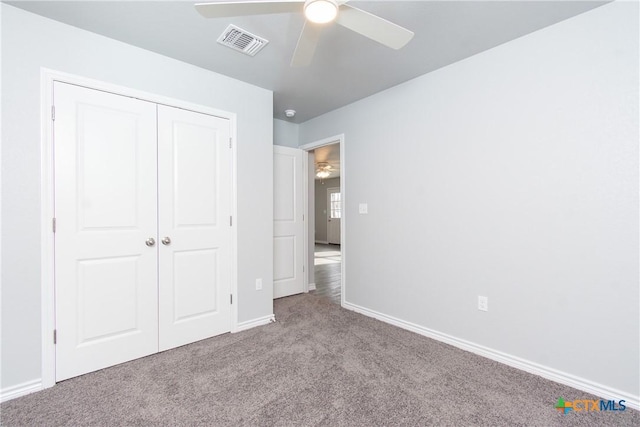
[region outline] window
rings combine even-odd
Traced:
[[[330,215],[330,219],[336,219],[341,218],[341,192],[330,193],[330,206],[329,211]]]

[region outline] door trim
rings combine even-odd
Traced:
[[[45,389],[55,385],[55,349],[53,341],[53,331],[55,327],[54,238],[52,223],[54,212],[54,173],[52,108],[53,102],[53,89],[55,81],[89,88],[160,104],[215,116],[229,120],[232,143],[232,159],[231,206],[232,216],[237,219],[237,121],[236,114],[192,103],[113,84],[45,68],[41,68],[41,211],[41,338],[42,348],[41,371],[41,388]],[[237,221],[234,221],[231,233],[231,292],[237,302]],[[237,304],[231,304],[231,316],[230,328],[233,333],[238,330],[238,315]]]
[[[341,233],[340,239],[341,251],[341,306],[345,306],[346,274],[347,220],[347,211],[345,201],[347,200],[345,191],[346,173],[345,138],[344,133],[298,146],[299,148],[307,152],[323,146],[340,143],[340,189],[342,200],[342,213],[340,221]],[[309,227],[305,227],[304,236],[304,241],[305,251],[307,251],[312,239],[309,233]],[[310,165],[308,161],[308,156],[304,156],[303,161],[304,174],[305,178],[309,176],[309,169],[316,166]],[[309,195],[305,191],[305,218],[309,218],[309,203],[308,199]],[[305,273],[305,286],[309,289],[308,273]],[[305,260],[309,256],[305,254]],[[315,238],[312,242],[315,243]]]

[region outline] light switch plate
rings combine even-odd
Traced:
[[[359,213],[362,214],[368,214],[368,204],[364,203],[360,203],[359,206]]]
[[[256,290],[262,290],[263,282],[261,278],[257,278],[259,279],[256,279]]]

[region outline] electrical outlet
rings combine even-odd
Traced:
[[[259,279],[256,279],[256,285],[255,283],[256,289],[257,290],[262,290],[263,283],[261,278],[257,278]]]
[[[484,296],[478,296],[478,310],[484,311],[488,311],[488,297]]]

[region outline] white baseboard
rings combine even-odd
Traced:
[[[3,402],[26,395],[35,392],[43,390],[41,379],[37,379],[2,389],[0,392],[0,402]]]
[[[237,323],[237,327],[235,332],[239,332],[254,328],[255,327],[262,326],[270,323],[275,322],[275,315],[271,314],[260,318],[254,319],[248,321]]]
[[[309,291],[313,291],[316,290],[316,284],[314,283],[309,283],[308,285],[308,289]]]
[[[504,364],[573,388],[587,392],[607,400],[624,400],[626,406],[640,411],[640,397],[564,372],[471,342],[412,323],[365,308],[345,301],[342,307],[390,324],[442,342]]]
[[[328,241],[322,241],[316,240],[315,243],[320,244],[329,244]]]

